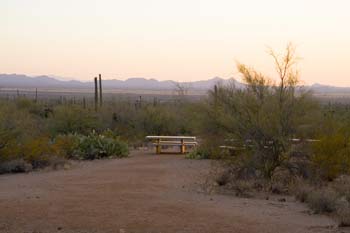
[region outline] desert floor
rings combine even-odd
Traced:
[[[273,233],[284,232],[290,233],[323,232],[345,232],[334,227],[336,223],[326,216],[314,215],[309,214],[306,207],[296,202],[289,196],[286,202],[279,202],[272,198],[268,200],[239,198],[227,195],[204,192],[201,186],[210,169],[211,162],[188,160],[181,155],[155,155],[150,152],[133,152],[131,158],[76,163],[70,168],[65,170],[33,172],[28,174],[8,175],[0,175],[0,233],[50,233],[55,232],[78,233],[180,233],[209,233],[232,232],[262,233],[269,232]]]

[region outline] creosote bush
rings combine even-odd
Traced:
[[[322,189],[317,189],[309,193],[307,197],[306,201],[309,207],[316,213],[331,213],[336,211],[337,199],[337,194],[334,190],[326,188]]]
[[[305,180],[299,179],[298,183],[294,184],[292,193],[295,197],[299,201],[307,204],[314,213],[322,214],[328,214],[335,217],[338,221],[340,226],[350,226],[350,198],[349,200],[350,181],[349,176],[341,176],[334,181],[330,182],[319,183],[317,186]]]

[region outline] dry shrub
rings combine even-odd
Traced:
[[[32,171],[32,165],[26,162],[22,159],[17,159],[15,160],[8,161],[1,163],[0,164],[0,174],[11,173],[23,173]]]
[[[289,189],[290,185],[294,178],[289,169],[282,167],[277,167],[274,171],[271,178],[271,192],[277,194],[285,194],[289,193]]]
[[[343,197],[349,202],[350,202],[350,176],[349,176],[344,175],[339,177],[332,182],[332,187],[339,195]]]
[[[254,196],[256,191],[262,186],[255,180],[234,180],[228,184],[228,188],[233,191],[234,191],[236,196],[238,197],[242,197],[249,198]]]
[[[306,200],[309,207],[316,213],[331,213],[335,211],[336,211],[337,205],[337,195],[335,191],[329,188],[324,188],[326,189],[318,189],[310,192]]]
[[[232,174],[230,170],[228,169],[227,169],[223,171],[219,174],[217,176],[215,179],[216,183],[220,186],[224,186],[228,184],[232,178]]]
[[[216,172],[215,177],[215,183],[219,188],[221,192],[229,193],[233,192],[233,194],[239,197],[244,197],[246,198],[253,197],[257,191],[266,191],[266,189],[268,182],[262,179],[258,179],[257,177],[242,177],[241,169],[240,171],[232,167],[227,167],[224,169]]]
[[[50,156],[48,160],[48,166],[52,167],[51,168],[55,170],[59,169],[63,169],[67,163],[67,160],[65,158],[58,156]]]
[[[350,227],[350,204],[347,200],[343,199],[342,199],[340,200],[339,200],[336,212],[337,217],[339,222],[339,226],[342,227]]]
[[[344,176],[346,175],[338,177],[332,184],[331,187],[336,191],[340,198],[339,198],[337,206],[336,214],[339,220],[339,226],[348,227],[350,226],[350,176]]]
[[[297,200],[303,203],[307,201],[310,193],[315,190],[314,189],[311,185],[310,185],[304,181],[300,180],[298,180],[291,188],[294,195]]]

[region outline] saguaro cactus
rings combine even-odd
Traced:
[[[217,105],[218,91],[218,87],[216,84],[214,87],[214,100],[215,108]]]
[[[84,96],[83,99],[83,108],[86,109],[86,101]]]
[[[101,74],[99,74],[99,92],[100,90],[99,96],[100,100],[99,98],[100,106],[101,107],[103,103],[102,94],[102,81]]]
[[[98,107],[98,90],[97,77],[94,78],[95,90],[95,111],[97,111]]]

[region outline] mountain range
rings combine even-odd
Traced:
[[[0,74],[0,88],[93,88],[95,84],[91,81],[86,82],[73,80],[69,81],[65,81],[55,78],[48,76],[41,76],[31,77],[26,75],[14,74]],[[108,79],[103,80],[103,87],[106,89],[128,89],[151,90],[172,90],[176,88],[177,82],[169,80],[165,81],[159,81],[154,79],[136,78],[130,78],[126,80]],[[213,87],[216,83],[221,83],[225,84],[234,81],[238,87],[239,86],[244,85],[234,80],[224,79],[217,77],[211,79],[202,81],[188,82],[181,82],[180,84],[184,87],[191,89],[200,90],[207,90]]]
[[[0,88],[62,88],[89,89],[94,87],[93,81],[87,82],[73,80],[67,81],[60,80],[55,77],[45,76],[40,76],[32,77],[20,74],[0,74]],[[114,79],[103,80],[103,87],[106,89],[122,89],[155,90],[175,90],[178,83],[170,80],[164,81],[159,81],[154,79],[136,78],[130,78],[125,81]],[[224,79],[217,77],[207,80],[188,82],[180,82],[181,86],[189,89],[198,90],[207,90],[213,88],[214,85],[218,83],[227,84],[232,82],[239,88],[244,87],[244,84],[232,79]],[[318,83],[305,87],[317,93],[346,93],[350,92],[350,87],[340,87],[318,84]]]

